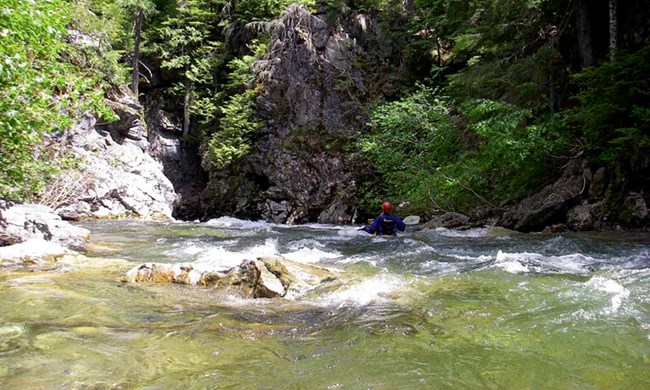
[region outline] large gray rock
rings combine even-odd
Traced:
[[[145,137],[146,128],[141,120],[137,105],[125,90],[120,94],[115,94],[112,106],[121,118],[112,124],[99,126],[94,118],[84,118],[70,131],[69,136],[73,153],[80,158],[81,177],[85,182],[85,189],[77,198],[66,202],[57,208],[60,214],[68,219],[134,217],[149,219],[170,219],[176,195],[173,186],[164,174],[162,165],[148,154],[149,143]]]
[[[448,212],[441,215],[433,217],[431,220],[419,226],[417,230],[437,228],[458,229],[464,228],[468,228],[472,225],[469,217],[463,214],[455,212]]]
[[[547,186],[534,196],[526,199],[508,211],[499,219],[496,225],[522,232],[530,232],[541,231],[548,226],[559,223],[564,223],[567,211],[579,202],[581,196],[589,184],[587,178],[584,173],[582,161],[574,160],[569,165],[559,180],[552,184]]]
[[[74,226],[65,221],[50,208],[42,205],[28,204],[18,204],[7,201],[0,201],[0,246],[7,246],[17,244],[36,239],[51,242],[58,245],[76,250],[84,250],[91,233],[86,229]]]
[[[574,231],[588,231],[596,229],[596,225],[597,217],[600,213],[600,209],[602,206],[602,202],[594,204],[589,204],[579,205],[572,208],[567,212],[566,220],[566,224],[568,228]]]
[[[313,15],[300,6],[292,5],[272,24],[268,54],[252,67],[258,76],[256,82],[260,92],[256,99],[257,113],[263,126],[253,138],[251,154],[222,169],[210,168],[210,178],[208,186],[202,197],[203,207],[210,215],[231,215],[243,218],[256,219],[260,218],[281,223],[319,222],[324,223],[352,222],[357,216],[357,184],[363,172],[358,162],[351,161],[346,148],[358,132],[365,130],[368,119],[367,103],[381,94],[378,87],[371,82],[373,76],[367,73],[361,63],[374,62],[379,67],[393,60],[392,43],[381,37],[381,27],[369,17],[357,18],[350,15],[341,15],[341,29],[333,29],[325,20],[325,15]]]
[[[624,200],[624,208],[621,214],[621,219],[627,226],[634,227],[647,225],[648,219],[648,207],[643,194],[636,192],[630,192]]]

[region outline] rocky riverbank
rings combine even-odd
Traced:
[[[279,257],[270,258],[264,257],[243,260],[238,266],[227,269],[215,269],[196,266],[190,263],[145,263],[135,266],[127,260],[89,257],[83,254],[93,250],[88,244],[91,232],[86,229],[74,226],[60,217],[53,209],[42,205],[24,204],[2,201],[0,205],[0,270],[28,270],[32,272],[68,271],[76,269],[101,268],[124,272],[121,280],[126,283],[170,283],[204,287],[236,294],[245,298],[296,298],[316,289],[340,287],[339,274],[326,268],[297,262]]]

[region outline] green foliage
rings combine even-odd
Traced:
[[[119,84],[126,80],[127,69],[120,61],[124,51],[114,49],[115,42],[120,43],[124,34],[122,30],[124,22],[122,14],[117,6],[112,7],[109,1],[100,2],[88,0],[76,0],[69,3],[71,17],[68,27],[82,39],[66,52],[68,60],[84,70],[96,80],[102,80],[109,84]]]
[[[155,48],[162,61],[162,68],[176,71],[180,81],[171,91],[178,96],[187,95],[190,102],[189,107],[184,107],[191,113],[199,117],[202,123],[208,123],[214,119],[218,112],[218,97],[214,77],[215,69],[222,63],[222,58],[219,54],[222,44],[213,38],[213,30],[216,20],[214,9],[217,2],[210,0],[189,0],[177,9],[175,14],[167,18],[158,30],[158,43]]]
[[[57,171],[56,163],[47,158],[59,147],[57,139],[72,123],[72,119],[76,114],[86,111],[100,111],[108,115],[110,111],[102,105],[103,92],[93,72],[88,73],[66,60],[74,56],[75,50],[64,41],[67,32],[66,27],[70,22],[68,2],[60,0],[26,1],[15,0],[1,0],[0,5],[0,108],[0,127],[3,133],[0,139],[0,163],[3,168],[0,172],[0,197],[22,200],[30,198],[45,186],[48,177]]]
[[[218,131],[210,135],[205,159],[214,169],[221,169],[249,153],[251,148],[251,136],[262,126],[255,118],[255,104],[256,90],[251,85],[255,76],[251,69],[253,62],[266,51],[266,43],[256,40],[250,44],[251,55],[245,55],[241,58],[235,58],[229,62],[228,67],[230,71],[229,79],[224,87],[230,96],[220,108],[221,118]]]
[[[240,23],[247,23],[252,21],[269,20],[277,17],[291,4],[300,4],[311,10],[315,10],[316,0],[238,0],[235,4],[233,12],[233,15],[236,21]]]
[[[585,148],[592,162],[602,165],[617,166],[628,163],[634,166],[642,165],[646,161],[650,144],[650,81],[648,77],[650,73],[650,44],[637,53],[631,54],[620,54],[615,61],[604,63],[597,67],[589,69],[575,76],[580,88],[577,98],[580,105],[566,113],[567,122],[577,132],[582,132]]]
[[[449,121],[449,104],[446,98],[439,96],[430,88],[421,86],[417,92],[398,101],[385,104],[378,107],[373,111],[370,124],[376,130],[368,135],[361,135],[355,146],[359,154],[372,162],[382,177],[381,182],[372,186],[385,189],[387,197],[413,200],[416,208],[424,206],[426,200],[423,180],[449,159],[454,159],[460,151],[457,133]]]
[[[220,169],[225,167],[234,161],[249,153],[251,147],[250,136],[258,130],[260,126],[259,122],[254,121],[255,95],[254,90],[248,90],[242,93],[234,95],[228,99],[222,107],[223,117],[221,121],[220,131],[212,134],[208,143],[207,159],[212,167],[216,169]]]
[[[479,147],[463,156],[463,164],[467,166],[464,180],[470,187],[484,198],[494,201],[515,200],[527,194],[545,181],[557,163],[550,157],[566,149],[568,142],[552,121],[544,122],[538,119],[538,123],[534,123],[532,110],[523,109],[501,102],[484,100],[466,102],[460,110],[469,120],[468,127],[477,134]]]
[[[439,96],[431,89],[422,87],[419,91],[401,100],[378,107],[372,114],[372,124],[377,132],[361,138],[357,145],[360,154],[371,161],[382,177],[380,188],[384,188],[386,197],[404,200],[411,204],[412,212],[422,212],[432,209],[467,211],[473,207],[521,197],[548,178],[554,167],[551,156],[564,148],[567,143],[550,122],[533,124],[531,111],[495,101],[485,100],[469,101],[460,107],[460,113],[452,117],[450,100]]]

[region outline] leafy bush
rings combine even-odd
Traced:
[[[66,26],[70,21],[67,2],[62,0],[25,1],[19,0],[2,0],[0,11],[0,113],[0,127],[3,133],[0,139],[0,164],[3,168],[0,172],[0,197],[22,200],[32,197],[45,186],[47,179],[57,172],[56,162],[48,158],[60,145],[57,139],[72,123],[72,117],[81,112],[98,110],[108,114],[107,109],[102,105],[103,92],[94,78],[65,59],[76,51],[64,41],[67,33]]]
[[[409,199],[415,203],[413,207],[417,208],[427,203],[424,176],[430,174],[447,161],[456,158],[459,152],[458,134],[449,121],[449,104],[445,97],[437,96],[434,90],[421,85],[417,92],[398,101],[384,104],[376,108],[371,115],[371,126],[375,131],[368,135],[361,135],[355,146],[359,154],[371,161],[382,177],[380,183],[375,183],[372,187],[385,189],[386,196],[396,199]]]
[[[401,100],[378,107],[372,115],[373,134],[361,137],[357,145],[360,154],[372,162],[383,178],[377,188],[385,189],[384,196],[409,202],[414,213],[433,209],[465,211],[482,204],[492,205],[522,197],[544,182],[555,166],[552,156],[566,148],[566,142],[550,121],[533,125],[531,111],[496,101],[486,100],[467,101],[454,116],[449,100],[436,95],[435,91],[422,87],[418,92]]]

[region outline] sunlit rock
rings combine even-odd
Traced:
[[[285,297],[294,298],[338,279],[337,275],[331,271],[321,267],[295,262],[281,258],[259,258],[255,260],[244,260],[239,266],[226,270],[207,270],[200,272],[190,264],[177,264],[145,263],[131,269],[123,276],[122,281],[126,283],[168,283],[203,286],[207,288],[232,292],[247,298],[268,298]]]
[[[98,123],[96,119],[88,117],[82,118],[69,132],[71,150],[81,162],[79,166],[78,195],[57,207],[58,213],[67,219],[75,220],[101,218],[117,218],[127,216],[148,219],[172,219],[172,210],[176,195],[172,184],[164,174],[162,165],[149,154],[151,147],[146,137],[147,129],[141,114],[141,108],[137,100],[128,89],[113,89],[108,92],[107,102],[120,119],[110,123]]]
[[[74,226],[63,220],[49,207],[36,204],[20,204],[8,201],[0,201],[0,246],[6,246],[24,242],[33,239],[43,240],[76,250],[84,250],[90,235],[90,230]]]
[[[160,283],[170,283],[192,285],[198,284],[202,273],[195,271],[191,265],[187,264],[144,263],[129,270],[124,276],[122,280],[129,283],[139,282]]]
[[[31,239],[24,242],[4,247],[0,247],[0,267],[40,267],[46,265],[53,265],[56,260],[63,257],[69,251],[64,247],[56,243],[39,239]]]

